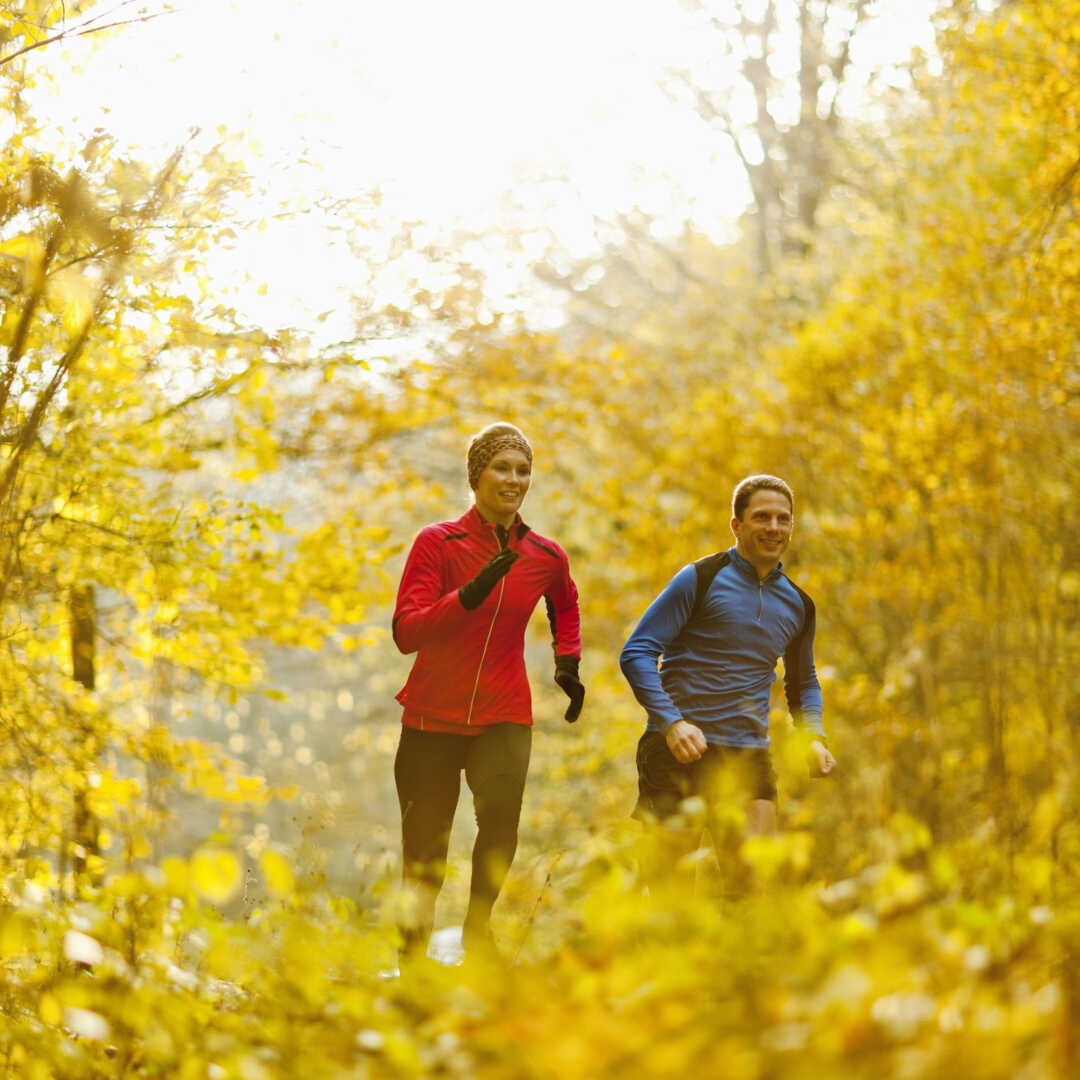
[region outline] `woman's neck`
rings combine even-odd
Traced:
[[[487,523],[499,525],[508,530],[514,523],[517,516],[516,512],[508,517],[504,515],[502,516],[487,513],[477,505],[476,508],[478,516]]]

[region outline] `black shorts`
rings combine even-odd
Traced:
[[[647,730],[639,741],[636,754],[639,788],[639,795],[632,816],[640,820],[663,820],[677,813],[683,800],[700,795],[708,807],[729,792],[746,799],[775,801],[777,797],[776,778],[768,748],[723,746],[710,743],[702,758],[690,763],[680,763],[671,751],[662,732]]]

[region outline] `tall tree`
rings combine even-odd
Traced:
[[[775,271],[784,255],[804,255],[812,245],[822,202],[837,179],[836,158],[844,139],[842,98],[852,71],[852,42],[869,21],[872,5],[866,0],[702,0],[697,9],[716,37],[716,59],[701,71],[683,70],[672,83],[672,92],[689,98],[704,121],[726,137],[745,173],[753,199],[752,225],[758,270],[764,275]]]
[[[233,792],[208,753],[162,730],[144,708],[163,663],[174,665],[185,685],[234,695],[260,679],[262,641],[316,647],[336,621],[355,623],[384,587],[376,570],[383,544],[355,514],[325,528],[316,520],[292,535],[278,509],[252,500],[244,484],[276,470],[281,459],[273,422],[285,382],[312,374],[289,335],[263,332],[215,298],[207,269],[208,251],[229,223],[228,200],[243,190],[246,176],[220,147],[187,143],[157,166],[134,160],[101,131],[70,161],[59,161],[26,106],[31,45],[50,43],[48,21],[63,18],[64,5],[42,5],[38,14],[16,23],[0,73],[0,100],[15,121],[0,149],[0,716],[6,737],[0,743],[0,821],[9,840],[0,859],[54,846],[74,812],[82,824],[117,810],[102,793],[117,790],[111,754],[120,750],[170,766],[221,797]],[[78,860],[93,854],[86,843],[78,843]],[[129,799],[128,820],[143,828]]]

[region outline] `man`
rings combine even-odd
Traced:
[[[676,816],[684,799],[701,796],[715,844],[719,847],[727,793],[738,792],[745,800],[747,830],[752,836],[772,833],[776,823],[776,783],[769,750],[769,700],[777,662],[783,656],[787,699],[795,722],[811,734],[808,753],[811,775],[826,776],[836,767],[822,728],[822,696],[813,660],[814,602],[782,572],[781,558],[790,541],[793,525],[793,495],[787,483],[776,477],[756,474],[741,481],[733,491],[731,528],[737,543],[726,551],[683,567],[648,608],[622,650],[620,667],[647,713],[647,728],[638,745],[639,796],[634,817],[663,822]]]

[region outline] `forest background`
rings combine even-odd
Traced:
[[[1072,1076],[1080,1065],[1080,828],[1077,823],[1080,734],[1080,550],[1075,493],[1080,415],[1080,2],[948,3],[935,17],[935,47],[911,57],[904,90],[864,88],[859,110],[843,107],[854,45],[873,9],[863,0],[731,3],[693,9],[738,78],[721,86],[694,68],[672,73],[668,89],[742,165],[749,203],[723,240],[688,222],[673,232],[636,207],[594,224],[594,249],[570,251],[526,214],[494,240],[523,278],[508,293],[481,254],[493,238],[381,218],[378,191],[324,201],[363,266],[347,338],[329,340],[320,325],[258,325],[214,284],[229,246],[272,213],[238,142],[196,135],[158,162],[139,161],[104,130],[66,152],[37,110],[41,84],[76,77],[53,61],[67,38],[124,35],[155,10],[24,0],[0,4],[0,77],[5,106],[0,153],[0,822],[0,1057],[9,1075],[32,1077],[514,1076],[699,1075],[734,1077]],[[508,964],[497,971],[424,965],[391,981],[398,833],[391,767],[399,719],[393,696],[409,669],[387,632],[401,556],[420,525],[463,510],[466,435],[496,417],[518,422],[537,449],[527,519],[564,544],[581,593],[588,699],[579,725],[563,726],[541,614],[528,643],[538,728],[518,856],[495,921]],[[790,573],[818,602],[817,654],[838,776],[812,783],[778,698],[772,722],[781,789],[781,835],[742,846],[758,887],[741,896],[719,890],[706,853],[684,865],[671,897],[642,899],[632,753],[643,720],[616,668],[618,649],[644,606],[681,564],[727,545],[731,485],[754,470],[783,474],[798,493]],[[462,802],[439,923],[461,921],[472,821]]]

